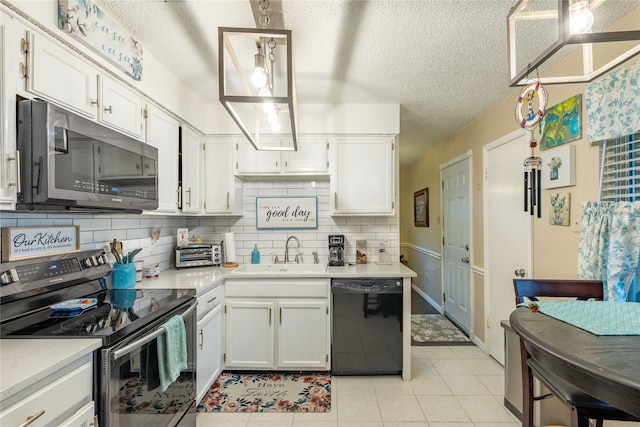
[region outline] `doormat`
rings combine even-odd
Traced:
[[[270,374],[262,373],[241,373],[223,372],[214,383],[197,408],[198,412],[329,412],[331,408],[331,375],[312,373],[307,374],[291,373]]]
[[[439,314],[411,314],[411,325],[412,345],[451,345],[456,344],[473,345],[469,338],[456,326],[448,319],[444,316]]]

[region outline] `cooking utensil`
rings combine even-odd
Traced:
[[[141,250],[143,249],[139,248],[128,252],[127,257],[127,262],[129,263],[133,263],[135,255],[136,255],[141,252]]]
[[[123,264],[123,261],[120,255],[116,249],[114,248],[116,247],[112,247],[111,252],[115,258],[117,263],[122,264]]]

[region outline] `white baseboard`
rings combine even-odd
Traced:
[[[442,314],[443,312],[442,308],[440,304],[436,302],[414,284],[412,282],[412,289],[416,291],[423,299],[435,308],[436,308],[439,313]]]

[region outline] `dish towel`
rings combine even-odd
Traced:
[[[157,338],[158,367],[162,391],[164,391],[178,378],[180,371],[187,368],[187,353],[186,332],[184,322],[180,314],[169,319],[163,326],[166,332]]]

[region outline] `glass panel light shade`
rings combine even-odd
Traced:
[[[510,87],[529,84],[534,79],[539,79],[543,84],[589,82],[593,80],[634,56],[640,53],[640,1],[592,0],[520,0],[510,11],[507,19],[509,52],[509,71]]]
[[[220,27],[218,31],[219,43],[219,99],[246,137],[257,150],[297,151],[297,107],[293,65],[291,51],[291,30],[286,30]]]

